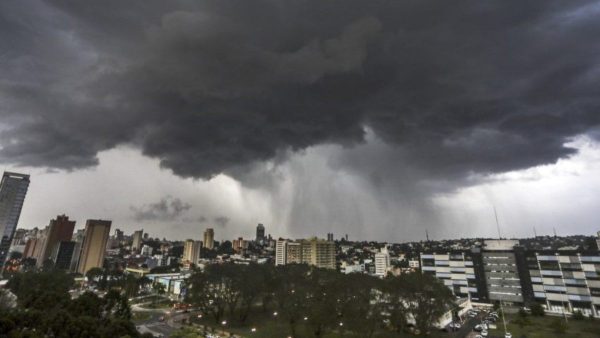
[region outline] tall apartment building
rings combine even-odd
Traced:
[[[132,236],[132,244],[131,248],[132,252],[139,252],[141,248],[144,230],[143,232],[143,228],[142,230],[134,231],[133,235]]]
[[[484,244],[482,255],[486,280],[486,285],[490,302],[499,301],[511,303],[524,303],[522,287],[517,264],[517,260],[514,248],[520,244],[517,240],[487,240]]]
[[[56,269],[65,270],[69,270],[71,265],[72,258],[76,243],[72,241],[62,241],[56,244],[50,258],[53,263]]]
[[[82,247],[85,235],[85,229],[81,229],[76,231],[71,240],[75,243],[74,246],[71,262],[69,271],[72,272],[77,272],[77,269],[81,251],[81,247]]]
[[[4,172],[0,185],[0,233],[2,237],[0,241],[0,272],[3,269],[18,222],[30,181],[29,175],[8,172]]]
[[[204,242],[203,244],[206,249],[213,250],[214,248],[214,229],[210,228],[207,228],[204,233]]]
[[[276,244],[276,257],[275,264],[278,265],[295,264],[299,263],[306,264],[320,268],[332,269],[336,269],[335,250],[335,243],[321,239],[314,238],[296,241],[282,240],[278,240]]]
[[[40,268],[44,263],[45,261],[50,260],[53,253],[57,245],[62,241],[70,241],[73,235],[73,231],[75,226],[76,221],[69,220],[69,217],[63,214],[56,217],[56,219],[51,220],[47,228],[46,233],[41,244],[41,251],[39,256],[37,258],[36,265]]]
[[[301,241],[302,247],[302,262],[316,267],[330,269],[336,269],[335,250],[335,243],[333,242],[320,239],[314,237],[310,239]]]
[[[287,263],[287,252],[288,240],[279,239],[276,243],[275,252],[275,265],[286,265]]]
[[[100,220],[87,220],[85,228],[84,239],[81,248],[77,271],[83,275],[92,268],[97,267],[102,267],[103,265],[105,250],[110,231],[112,221]]]
[[[560,313],[565,312],[571,313],[577,310],[588,316],[592,315],[600,317],[600,257],[597,252],[553,251],[530,251],[525,254],[527,267],[528,277],[532,287],[531,294],[526,294],[526,300],[533,301],[544,305],[551,311]]]
[[[197,265],[200,257],[200,254],[202,246],[202,242],[200,241],[195,241],[191,239],[189,239],[184,242],[183,261],[187,263],[191,263]]]
[[[389,268],[390,266],[390,256],[388,252],[387,248],[382,248],[380,252],[376,253],[374,258],[375,264],[375,275],[382,278],[386,276]]]
[[[487,301],[487,295],[485,285],[485,278],[483,275],[483,268],[481,260],[481,253],[479,249],[475,249],[468,251],[463,251],[422,253],[420,256],[420,264],[414,264],[417,268],[420,266],[423,273],[430,274],[441,280],[452,292],[456,297],[467,298],[477,301]]]
[[[256,242],[260,244],[264,244],[265,238],[265,228],[263,224],[258,224],[256,230]]]

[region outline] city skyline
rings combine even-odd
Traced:
[[[424,5],[418,2],[380,3],[350,0],[342,11],[318,0],[291,4],[231,2],[231,6],[219,1],[133,4],[120,2],[98,5],[46,2],[0,4],[6,18],[0,22],[0,46],[7,50],[0,64],[0,162],[5,170],[31,174],[32,181],[18,227],[41,227],[54,215],[69,214],[81,228],[86,219],[109,219],[126,232],[142,228],[158,237],[193,238],[209,227],[225,238],[253,238],[255,224],[264,223],[271,233],[297,238],[334,233],[356,239],[404,241],[422,239],[426,229],[431,238],[496,237],[495,208],[505,237],[532,237],[534,226],[539,234],[594,234],[598,229],[597,214],[600,186],[599,52],[596,41],[598,3],[544,1],[515,10],[512,4],[498,2]]]

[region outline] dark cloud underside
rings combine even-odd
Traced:
[[[389,172],[407,163],[428,178],[462,177],[472,173],[495,173],[549,163],[574,152],[563,145],[571,137],[589,132],[600,124],[600,6],[594,1],[523,1],[518,4],[502,1],[221,1],[198,1],[5,2],[0,5],[0,72],[1,162],[22,165],[72,169],[96,165],[98,152],[123,144],[134,145],[179,176],[208,178],[222,172],[238,173],[241,168],[318,144],[333,143],[351,146],[365,141],[365,127],[393,149],[394,154],[370,166],[387,166]],[[161,209],[173,207],[174,200],[137,210],[141,218],[161,216]],[[336,165],[352,165],[352,159],[337,159]]]

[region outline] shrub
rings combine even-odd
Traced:
[[[562,319],[556,318],[550,323],[550,327],[552,328],[555,333],[559,334],[563,334],[567,331],[568,327],[567,323]]]
[[[531,310],[531,314],[534,316],[544,316],[545,312],[545,311],[542,305],[538,303],[533,303],[530,308]]]
[[[585,318],[585,317],[581,311],[577,310],[573,312],[572,318],[575,320],[584,320]]]

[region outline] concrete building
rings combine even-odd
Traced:
[[[485,278],[482,273],[482,269],[481,263],[476,263],[481,261],[481,255],[479,250],[473,251],[459,251],[439,253],[434,252],[430,253],[422,253],[420,256],[420,266],[423,273],[430,274],[438,278],[452,291],[455,296],[463,298],[468,298],[475,301],[484,301],[488,298],[485,289]]]
[[[333,242],[320,239],[314,237],[310,239],[301,241],[302,249],[302,263],[318,267],[319,268],[334,269],[336,268],[335,253],[335,243]]]
[[[524,303],[523,293],[514,249],[520,243],[516,240],[485,240],[482,255],[485,274],[487,291],[491,302],[498,301],[509,303]]]
[[[142,243],[143,237],[143,232],[144,234],[143,228],[142,230],[134,231],[133,235],[132,236],[132,243],[131,248],[132,252],[136,252],[137,253],[140,251]]]
[[[55,250],[57,245],[62,241],[70,241],[73,235],[74,228],[76,221],[69,220],[69,216],[64,215],[59,215],[49,223],[46,233],[41,244],[42,248],[39,257],[36,257],[37,259],[36,265],[39,267],[43,266],[44,262],[51,259],[51,257]]]
[[[545,305],[548,311],[559,313],[579,311],[587,316],[592,315],[600,318],[600,257],[597,252],[532,251],[525,254],[527,267],[528,277],[532,287],[532,297],[535,302]]]
[[[262,245],[263,243],[264,245],[265,237],[265,226],[264,228],[263,224],[258,224],[256,230],[256,242]]]
[[[25,198],[30,182],[29,175],[8,172],[4,172],[0,185],[0,234],[3,236],[0,240],[0,271],[2,270],[8,255],[9,251],[20,216]]]
[[[140,255],[141,254],[143,256],[152,256],[153,250],[153,248],[147,245],[143,245],[141,249]]]
[[[277,241],[275,253],[276,255],[275,265],[281,265],[302,263],[321,268],[334,269],[336,268],[335,254],[335,243],[314,237],[314,238],[296,241],[282,240]]]
[[[286,265],[287,263],[287,250],[288,240],[287,240],[279,239],[281,240],[277,240],[276,244],[275,253],[275,265]]]
[[[53,263],[56,269],[65,270],[69,270],[71,265],[72,258],[76,243],[72,241],[60,241],[54,248],[53,252],[50,258]]]
[[[196,241],[189,239],[184,242],[183,261],[184,263],[198,265],[199,260],[202,246],[202,241]]]
[[[209,228],[205,230],[204,235],[204,240],[203,244],[206,249],[213,250],[214,248],[214,229],[210,228]]]
[[[92,268],[97,267],[102,267],[103,265],[106,246],[110,231],[112,221],[100,220],[87,220],[85,228],[84,239],[81,248],[77,271],[83,275]]]
[[[76,231],[72,238],[72,241],[75,242],[69,271],[72,272],[77,272],[77,269],[82,246],[84,238],[85,230],[81,229]]]
[[[389,268],[390,266],[390,256],[386,246],[385,247],[381,249],[381,251],[375,254],[375,260],[374,258],[375,266],[375,275],[382,278],[386,276]]]

